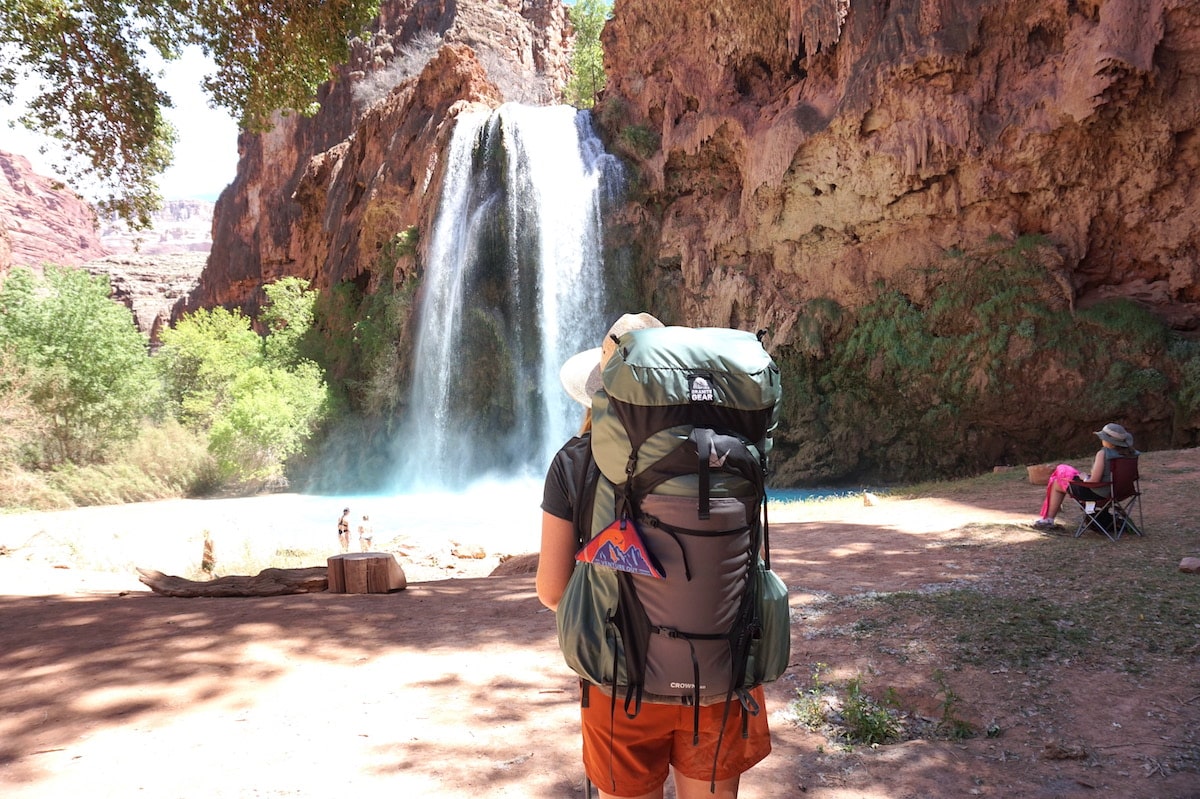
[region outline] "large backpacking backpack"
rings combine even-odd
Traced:
[[[595,497],[580,503],[585,518],[575,526],[590,531],[557,611],[559,642],[568,665],[587,682],[607,687],[614,699],[621,695],[627,715],[636,716],[643,699],[699,705],[739,698],[748,712],[758,712],[746,689],[779,677],[789,664],[790,623],[786,585],[770,570],[765,483],[767,460],[781,396],[780,372],[755,334],[731,329],[667,327],[632,331],[621,337],[603,372],[603,390],[593,396],[591,446],[595,469],[587,479]]]

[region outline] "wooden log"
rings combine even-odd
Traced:
[[[156,593],[167,596],[180,597],[274,596],[325,591],[327,587],[327,567],[314,567],[289,569],[271,568],[265,569],[255,576],[230,575],[207,581],[193,581],[152,570],[138,568],[139,580]]]
[[[330,576],[329,591],[344,593],[386,593],[406,589],[407,582],[403,570],[393,554],[376,552],[346,553],[333,556],[328,559],[328,572]]]

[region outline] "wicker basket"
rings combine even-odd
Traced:
[[[1057,466],[1053,464],[1039,464],[1027,466],[1028,480],[1030,484],[1045,486]]]

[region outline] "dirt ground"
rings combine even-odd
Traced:
[[[375,795],[410,797],[582,797],[575,682],[558,655],[553,618],[536,600],[532,574],[486,577],[499,555],[520,554],[523,541],[485,542],[486,557],[431,556],[414,541],[399,555],[411,583],[405,591],[384,595],[303,594],[273,598],[168,598],[151,593],[127,570],[88,570],[71,561],[84,548],[63,543],[142,511],[133,507],[73,511],[37,519],[35,540],[54,541],[55,551],[34,556],[28,516],[0,516],[0,795],[10,799],[93,797],[174,799]],[[1092,664],[1085,658],[1030,669],[964,666],[922,633],[921,619],[866,639],[838,631],[853,622],[853,597],[996,581],[1020,554],[1052,542],[1030,528],[1043,492],[1016,472],[963,495],[949,483],[942,499],[864,501],[863,497],[771,509],[772,564],[793,591],[793,666],[767,690],[775,751],[742,779],[743,798],[892,799],[927,796],[1200,798],[1200,650],[1158,659],[1140,674]],[[796,724],[793,703],[819,663],[831,683],[866,674],[870,685],[891,686],[909,706],[936,718],[940,700],[932,674],[941,669],[957,697],[955,712],[981,733],[965,740],[928,739],[875,747],[842,747]],[[1200,555],[1200,522],[1194,509],[1200,450],[1146,454],[1142,466],[1147,536],[1111,542],[1093,534],[1068,543],[1069,570],[1133,547],[1175,572],[1181,557]],[[193,516],[212,504],[170,504],[171,513]]]

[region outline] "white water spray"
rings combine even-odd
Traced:
[[[520,477],[543,472],[556,449],[577,429],[583,411],[562,391],[557,374],[562,363],[575,352],[598,345],[611,316],[602,255],[601,206],[620,178],[618,161],[606,154],[592,130],[589,115],[569,107],[530,107],[508,104],[491,115],[463,114],[457,121],[446,166],[441,203],[427,253],[414,364],[414,377],[405,430],[400,441],[400,490],[458,488],[484,477]]]

